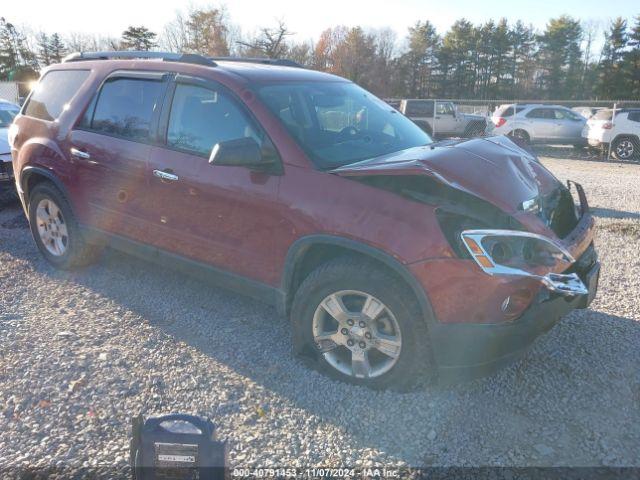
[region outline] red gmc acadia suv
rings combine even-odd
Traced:
[[[156,52],[102,52],[75,54],[47,69],[9,130],[16,185],[36,244],[44,257],[57,268],[72,269],[94,261],[105,244],[182,268],[222,285],[275,304],[292,324],[294,350],[323,370],[343,380],[376,387],[407,387],[434,371],[476,375],[515,357],[573,308],[585,308],[596,294],[599,266],[593,244],[594,223],[582,188],[575,183],[561,184],[535,157],[505,137],[434,142],[426,133],[387,104],[351,82],[335,76],[301,68],[286,60],[222,59]]]

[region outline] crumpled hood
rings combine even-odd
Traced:
[[[8,153],[11,151],[8,140],[8,128],[0,128],[0,155]]]
[[[428,175],[449,186],[466,192],[489,202],[508,213],[516,212],[523,202],[556,189],[560,184],[558,180],[528,152],[518,146],[506,136],[444,141],[421,147],[416,147],[352,164],[332,170],[332,173],[344,176],[392,175]]]

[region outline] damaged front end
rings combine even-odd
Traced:
[[[565,274],[544,271],[559,264],[563,265],[565,270],[575,263],[575,259],[563,246],[546,237],[526,232],[507,230],[466,230],[461,233],[462,240],[472,257],[484,272],[490,275],[509,275],[526,277],[538,280],[550,291],[569,297],[589,294],[588,290],[576,272]]]
[[[456,260],[449,261],[445,267],[441,259],[426,261],[419,274],[423,276],[428,293],[430,288],[438,292],[444,292],[442,277],[458,283],[453,288],[450,284],[447,293],[439,293],[434,308],[440,321],[473,323],[515,321],[537,298],[542,301],[552,295],[580,299],[578,307],[587,307],[596,291],[591,272],[598,261],[595,256],[582,266],[583,256],[588,251],[595,253],[591,238],[593,237],[593,220],[588,212],[588,204],[581,186],[571,182],[565,187],[538,160],[506,138],[474,139],[460,142],[446,142],[400,152],[336,169],[332,172],[437,208],[434,213]],[[468,279],[476,275],[457,261],[473,260],[483,274],[496,278],[486,297],[479,299],[475,313],[458,305],[450,292],[459,293],[459,297],[474,291],[485,291]],[[576,205],[570,188],[574,188],[580,204]],[[541,300],[536,292],[541,288],[547,292]]]

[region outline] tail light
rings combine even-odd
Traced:
[[[605,129],[612,129],[613,127],[613,123],[611,122],[606,122],[602,124],[602,128]]]
[[[502,126],[507,122],[506,118],[502,117],[500,117],[495,124],[497,128]]]

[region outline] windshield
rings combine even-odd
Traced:
[[[0,104],[0,128],[7,128],[12,122],[15,116],[18,114],[19,110],[17,107],[11,104]]]
[[[320,169],[334,168],[366,159],[380,156],[401,150],[431,143],[431,138],[415,124],[384,102],[353,83],[309,83],[263,86],[259,91],[259,96],[284,125]]]

